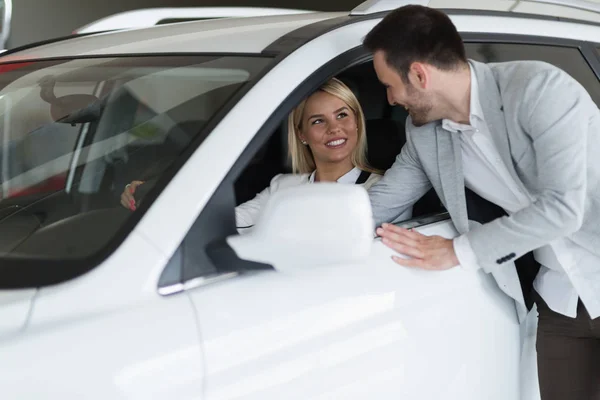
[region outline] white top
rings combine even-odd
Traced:
[[[264,207],[270,197],[270,195],[278,190],[295,186],[314,183],[314,176],[315,172],[308,174],[280,174],[275,176],[271,181],[270,186],[257,194],[255,198],[237,206],[235,210],[238,232],[243,233],[253,226],[260,215],[260,212]],[[361,173],[361,170],[355,167],[337,180],[338,183],[351,184],[355,184]],[[372,173],[362,186],[367,189],[381,179],[381,175]]]
[[[460,132],[463,168],[465,186],[480,196],[501,207],[510,215],[528,206],[535,200],[530,193],[522,191],[502,161],[499,153],[494,144],[480,105],[477,79],[471,67],[470,125],[459,124],[449,120],[442,120],[443,127],[449,131]],[[534,257],[543,266],[534,283],[534,287],[552,310],[571,317],[576,317],[578,294],[568,278],[559,259],[568,259],[570,250],[564,240],[558,240],[550,244],[534,251]],[[462,235],[454,239],[454,248],[458,259],[462,267],[473,270],[480,268],[466,235]]]

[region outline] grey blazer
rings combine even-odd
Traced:
[[[416,201],[432,186],[447,209],[458,232],[467,235],[479,263],[486,272],[493,274],[502,289],[521,304],[523,299],[513,261],[526,253],[550,243],[555,239],[566,238],[577,248],[573,264],[565,267],[567,274],[584,302],[600,310],[600,143],[600,111],[584,88],[565,72],[547,63],[532,61],[486,64],[470,61],[478,80],[481,105],[495,144],[511,174],[519,185],[524,185],[536,199],[532,205],[518,212],[482,225],[469,222],[467,216],[459,134],[446,131],[439,120],[420,127],[413,126],[409,117],[406,126],[407,142],[395,162],[380,181],[369,190],[375,222],[379,224],[393,220]],[[595,267],[579,269],[576,261],[583,256],[598,258]]]

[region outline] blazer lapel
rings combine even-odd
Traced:
[[[490,67],[485,64],[470,60],[471,66],[474,70],[479,87],[479,99],[486,123],[489,129],[497,150],[512,177],[522,189],[524,188],[521,181],[516,172],[512,160],[510,143],[506,125],[502,101],[496,80]]]
[[[460,234],[465,234],[468,230],[468,221],[465,196],[465,192],[461,153],[460,140],[457,136],[458,133],[449,132],[443,129],[441,125],[436,126],[437,154],[439,173],[442,189],[448,211],[455,227]]]

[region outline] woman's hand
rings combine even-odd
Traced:
[[[121,203],[124,207],[134,211],[136,210],[136,202],[134,196],[137,187],[144,183],[143,181],[132,181],[130,184],[126,185],[124,190],[121,196]]]

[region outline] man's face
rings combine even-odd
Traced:
[[[415,126],[421,126],[435,119],[431,117],[433,106],[431,95],[426,92],[425,88],[413,85],[411,82],[405,83],[398,72],[387,64],[384,51],[377,51],[374,55],[374,68],[379,80],[386,88],[388,102],[392,105],[399,105],[404,107],[409,113]],[[409,82],[412,78],[413,73],[409,71]]]

